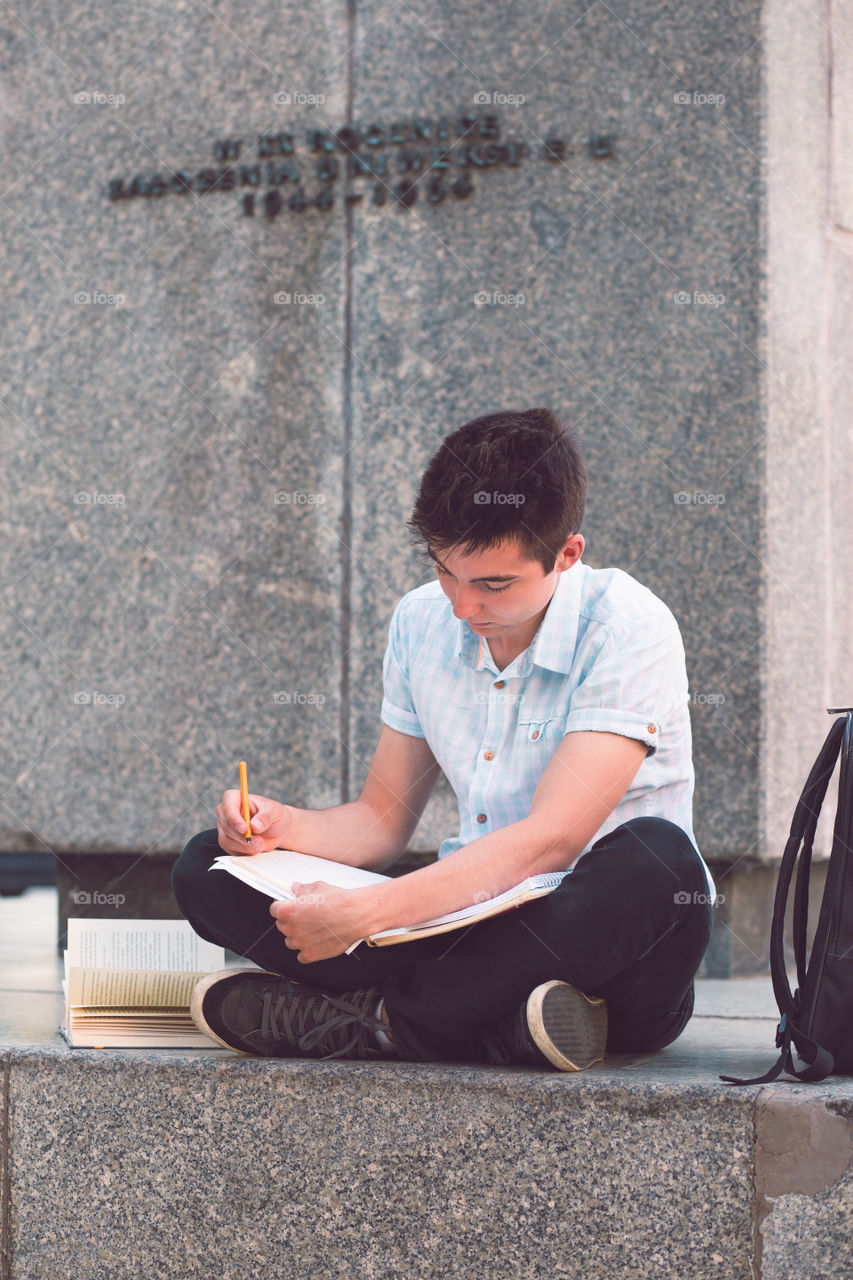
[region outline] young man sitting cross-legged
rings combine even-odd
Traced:
[[[651,1052],[678,1037],[693,1011],[693,979],[709,941],[714,885],[693,840],[691,740],[684,652],[676,620],[662,601],[621,569],[593,570],[582,561],[586,468],[574,436],[546,408],[493,414],[470,422],[446,438],[423,476],[409,527],[424,545],[439,578],[404,595],[393,613],[384,664],[383,727],[364,787],[355,802],[317,811],[250,796],[252,840],[247,846],[239,791],[226,791],[216,811],[217,827],[194,836],[175,865],[173,885],[180,908],[201,936],[245,956],[263,970],[214,973],[196,986],[191,1007],[198,1026],[232,1049],[259,1055],[477,1061],[579,1071],[611,1052]],[[373,887],[344,890],[321,882],[300,886],[301,901],[274,902],[230,876],[207,873],[215,856],[285,848],[383,872],[404,852],[441,770],[458,797],[460,833],[441,842],[436,862]],[[573,868],[554,892],[490,919],[450,933],[380,948],[350,944],[389,927],[413,925],[498,894],[536,873]]]

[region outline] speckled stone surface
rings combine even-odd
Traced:
[[[708,1276],[717,1252],[728,1276],[749,1280],[751,1101],[703,1091],[635,1090],[545,1074],[420,1066],[197,1060],[103,1052],[98,1055],[14,1054],[11,1065],[12,1235],[14,1280],[66,1272],[78,1278],[217,1275],[226,1280],[303,1277],[574,1276]]]
[[[810,1089],[805,1099],[792,1086],[737,1091],[657,1073],[653,1062],[635,1079],[610,1066],[577,1076],[460,1066],[241,1060],[218,1050],[203,1054],[12,1050],[8,1056],[11,1280],[66,1273],[81,1277],[187,1277],[213,1270],[225,1280],[266,1277],[518,1276],[731,1278],[750,1280],[755,1223],[760,1223],[764,1278],[848,1277],[851,1176],[843,1169],[826,1188],[809,1183],[827,1160],[804,1148],[787,1159],[805,1193],[755,1196],[752,1179],[779,1153],[762,1151],[761,1097],[773,1091],[778,1115],[829,1110],[844,1118],[853,1115],[849,1084],[835,1082]]]
[[[765,1248],[764,1280],[815,1275],[844,1280],[848,1248],[853,1078],[804,1087],[788,1084],[732,1090],[718,1079],[720,1072],[753,1078],[771,1065],[776,1014],[769,978],[697,982],[695,1014],[680,1038],[657,1055],[615,1056],[581,1076],[474,1065],[259,1061],[216,1049],[204,1052],[72,1051],[59,1036],[59,966],[51,945],[56,894],[38,889],[13,902],[0,899],[0,1094],[0,1149],[0,1247],[2,1280],[39,1280],[50,1274],[98,1278],[185,1277],[208,1273],[232,1280],[254,1277],[542,1276],[591,1277],[750,1277],[749,1258]]]
[[[784,1094],[784,1085],[763,1089],[756,1112],[756,1208],[759,1227],[758,1250],[758,1274],[768,1280],[847,1280],[853,1275],[853,1259],[850,1246],[853,1235],[853,1096],[842,1097],[832,1090],[823,1096],[799,1092],[794,1099]]]
[[[695,827],[703,852],[722,861],[778,855],[795,796],[824,731],[825,693],[849,702],[849,603],[837,586],[850,557],[847,339],[853,283],[845,246],[826,242],[824,23],[777,1],[668,7],[632,0],[622,9],[538,0],[524,8],[498,0],[481,21],[462,0],[413,6],[209,3],[102,4],[66,18],[39,0],[21,17],[8,12],[0,47],[4,91],[5,327],[0,364],[0,465],[14,478],[0,511],[4,595],[0,639],[9,671],[0,845],[8,849],[174,851],[203,826],[243,757],[254,789],[322,808],[358,791],[379,732],[380,664],[392,605],[424,576],[403,531],[421,469],[445,432],[476,414],[510,404],[548,403],[576,423],[590,463],[587,562],[624,567],[664,598],[681,623],[688,655],[697,777]],[[110,178],[212,164],[213,140],[284,130],[447,117],[485,105],[527,152],[519,165],[475,172],[471,198],[351,208],[244,218],[234,192],[108,202]],[[413,842],[424,851],[455,830],[455,802],[442,784]],[[542,159],[543,138],[557,134],[568,144],[563,163]],[[589,137],[610,134],[610,157],[592,158]],[[323,302],[282,306],[281,292]]]
[[[316,124],[315,105],[275,105],[275,93],[324,94],[330,119],[344,113],[346,22],[342,5],[322,2],[300,17],[270,0],[247,6],[227,0],[204,6],[173,0],[74,7],[73,18],[38,0],[21,16],[7,12],[0,49],[4,88],[4,323],[0,380],[0,468],[16,482],[5,487],[0,518],[3,595],[0,642],[13,695],[5,702],[0,848],[178,851],[193,832],[212,825],[214,807],[246,758],[251,789],[323,807],[340,796],[340,613],[341,219],[318,211],[244,218],[237,191],[108,201],[109,179],[212,165],[214,141]],[[275,303],[278,292],[323,298],[322,304]]]
[[[488,23],[474,21],[466,3],[437,3],[391,10],[373,1],[358,5],[354,79],[356,116],[451,113],[483,93],[526,96],[524,104],[499,108],[505,136],[522,140],[531,152],[519,167],[475,174],[471,200],[399,209],[356,206],[353,239],[353,451],[353,723],[363,777],[381,703],[376,681],[390,614],[397,597],[432,574],[417,563],[404,528],[424,464],[448,431],[479,414],[510,406],[550,405],[576,424],[591,470],[585,559],[596,567],[618,564],[666,599],[683,628],[690,677],[697,777],[695,827],[703,851],[727,859],[753,849],[759,833],[761,703],[761,514],[763,474],[761,368],[754,352],[762,322],[760,4],[662,7],[637,1],[616,12],[582,3],[491,4]],[[428,808],[417,839],[434,841],[456,830],[452,797],[446,792]],[[542,139],[562,136],[572,149],[563,165],[541,160]],[[606,161],[591,158],[586,141],[597,132],[611,132],[615,151]],[[476,304],[477,293],[524,296],[524,304]],[[693,98],[724,97],[720,106]]]
[[[774,1200],[761,1226],[763,1274],[773,1280],[847,1280],[853,1275],[853,1261],[850,1254],[853,1237],[853,1170],[848,1168],[845,1174],[829,1187],[814,1195],[783,1195]]]

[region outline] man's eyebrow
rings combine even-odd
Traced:
[[[475,583],[484,582],[506,582],[518,580],[520,575],[487,575],[470,580]],[[448,572],[450,572],[431,549],[427,548],[428,554],[433,560]]]

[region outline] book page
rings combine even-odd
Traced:
[[[68,969],[106,969],[182,971],[196,973],[210,972],[225,967],[224,949],[200,938],[186,920],[168,920],[92,919],[70,918],[68,922]]]
[[[344,888],[356,888],[387,881],[389,876],[310,855],[286,850],[273,850],[250,856],[223,855],[216,858],[210,870],[224,870],[270,897],[282,899],[295,897],[290,887],[294,883],[309,883],[320,880]]]
[[[277,850],[246,857],[223,855],[216,859],[210,870],[224,870],[270,898],[293,899],[292,884],[322,880],[346,888],[387,881],[391,877],[293,851]],[[532,894],[538,896],[556,887],[569,871],[555,871],[534,876],[492,898],[415,925],[388,929],[372,936],[378,939],[403,939],[407,937],[426,936],[430,930],[440,930],[456,926],[461,927],[470,920],[491,915],[520,903]],[[359,939],[345,950],[349,955],[365,939]]]
[[[114,1022],[87,1018],[79,1019],[75,1017],[72,1031],[66,1025],[61,1028],[64,1037],[72,1047],[118,1048],[221,1049],[220,1045],[195,1027],[189,1015],[185,1013],[183,1021],[155,1019],[133,1020],[118,1018]]]
[[[66,997],[67,1005],[73,1010],[89,1006],[145,1007],[156,1006],[182,1006],[188,1008],[193,987],[205,975],[205,971],[192,972],[159,970],[140,970],[96,968],[78,968],[70,966]]]
[[[490,917],[506,909],[550,892],[560,884],[569,871],[556,871],[533,876],[513,887],[493,897],[415,925],[388,929],[370,936],[379,939],[415,935],[428,936],[431,930],[438,930],[443,926],[462,925],[468,921]]]

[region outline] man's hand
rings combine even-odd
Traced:
[[[250,843],[246,844],[246,827],[242,810],[241,793],[239,789],[225,791],[216,809],[218,842],[226,852],[236,855],[253,854],[285,846],[290,824],[291,811],[285,806],[274,800],[249,794],[249,806],[252,835]]]
[[[298,896],[296,901],[274,901],[270,907],[270,914],[276,919],[276,928],[282,933],[287,948],[298,952],[297,959],[304,964],[339,956],[354,942],[370,932],[370,915],[376,892],[382,885],[351,889],[345,889],[320,881],[307,884],[293,884],[292,889]]]

